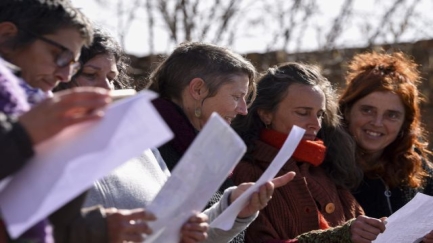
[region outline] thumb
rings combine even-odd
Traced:
[[[272,181],[273,185],[274,183],[274,188],[277,188],[285,185],[293,179],[296,174],[295,172],[291,171],[279,177],[274,178]]]

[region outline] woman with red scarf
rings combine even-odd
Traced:
[[[292,156],[279,172],[280,175],[290,171],[295,171],[296,175],[292,182],[274,191],[273,198],[246,231],[246,242],[291,242],[294,237],[300,242],[370,242],[386,229],[382,220],[361,216],[365,213],[348,190],[360,182],[362,175],[355,162],[353,142],[340,126],[337,110],[337,97],[328,80],[322,76],[316,67],[297,63],[286,63],[269,69],[257,84],[257,97],[250,107],[247,116],[237,118],[232,125],[248,145],[248,151],[244,158],[235,169],[233,176],[235,183],[257,180],[267,168],[282,146],[293,125],[306,129],[303,139]]]

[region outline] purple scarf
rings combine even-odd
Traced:
[[[12,117],[16,117],[29,110],[31,106],[41,101],[47,97],[47,94],[39,90],[30,87],[21,79],[14,75],[13,71],[18,71],[18,68],[0,58],[0,111]],[[52,231],[51,227],[47,220],[45,219],[35,225],[18,238],[19,242],[46,243],[52,243],[54,242],[51,231]],[[5,227],[1,223],[0,227]]]
[[[0,58],[0,111],[8,115],[12,116],[16,116],[21,114],[28,110],[29,110],[30,106],[26,98],[27,97],[25,91],[20,86],[20,81],[18,77],[13,74],[11,69],[13,68],[11,65]]]

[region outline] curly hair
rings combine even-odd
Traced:
[[[325,159],[321,166],[324,168],[328,175],[338,186],[346,188],[354,188],[359,184],[362,178],[362,172],[356,164],[355,157],[355,144],[353,140],[340,124],[340,117],[338,114],[338,107],[337,96],[329,81],[320,73],[320,69],[317,66],[293,62],[288,62],[268,69],[262,76],[257,83],[257,96],[250,106],[246,116],[239,116],[233,121],[232,126],[248,146],[247,154],[244,156],[244,160],[254,163],[254,158],[250,155],[254,148],[255,141],[259,139],[259,135],[265,125],[259,116],[258,111],[263,110],[269,112],[276,112],[281,101],[287,96],[289,88],[292,84],[299,84],[311,86],[316,86],[324,93],[326,101],[326,108],[324,117],[322,121],[322,127],[319,131],[318,138],[322,139],[327,148]]]
[[[93,39],[93,43],[88,47],[82,47],[81,54],[79,60],[82,66],[97,55],[101,55],[106,54],[111,55],[114,57],[119,74],[114,81],[114,85],[116,89],[122,89],[131,87],[131,79],[129,75],[128,76],[129,59],[124,53],[119,43],[107,32],[99,28],[95,28],[94,33]],[[81,76],[82,69],[81,69],[72,77],[71,82],[66,83],[62,82],[55,88],[55,92],[56,91],[67,89],[77,86],[75,80],[80,74]]]
[[[367,176],[381,176],[392,188],[404,183],[414,188],[421,186],[423,178],[426,174],[423,168],[423,158],[427,158],[431,153],[427,147],[426,133],[421,123],[420,116],[420,109],[419,105],[422,100],[419,94],[417,86],[421,81],[418,65],[410,58],[401,52],[397,52],[389,54],[381,52],[369,52],[356,55],[349,63],[346,79],[347,86],[339,100],[340,109],[343,115],[343,122],[348,126],[348,114],[355,103],[359,100],[373,92],[378,92],[389,91],[399,96],[403,104],[405,111],[405,115],[399,138],[395,140],[385,148],[379,160],[372,163],[365,160],[359,148],[357,150],[357,159]]]

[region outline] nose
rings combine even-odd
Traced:
[[[322,118],[320,118],[314,115],[315,116],[311,116],[308,126],[308,128],[313,130],[317,132],[321,129],[321,124]]]
[[[244,99],[241,99],[241,100],[238,105],[237,108],[237,110],[238,114],[245,115],[249,114],[248,113],[246,102]]]
[[[378,126],[379,127],[383,125],[383,117],[380,115],[378,114],[374,116],[372,121],[371,122],[374,126]]]
[[[98,87],[99,87],[110,90],[114,89],[114,86],[113,88],[110,82],[107,78],[103,78],[99,80],[98,80],[95,86]]]
[[[58,68],[56,69],[55,74],[56,79],[60,81],[61,82],[68,82],[71,80],[73,73],[73,69],[70,65],[66,65],[68,66]]]

